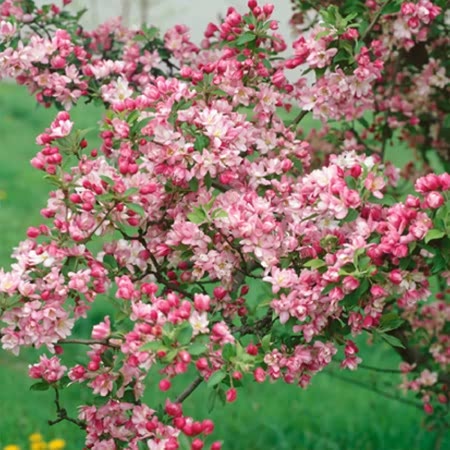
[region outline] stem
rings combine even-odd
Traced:
[[[388,131],[389,125],[388,127],[389,110],[387,107],[384,116],[384,124],[382,132],[382,140],[383,138],[382,144],[381,157],[384,161],[384,156],[388,139]],[[400,68],[401,58],[399,54],[396,61],[393,73],[392,82],[388,93],[387,98],[391,98],[393,96],[395,88],[397,74]]]
[[[202,383],[203,379],[202,377],[198,376],[199,377],[195,378],[191,384],[175,399],[175,403],[181,403],[185,400],[196,390],[198,386]]]
[[[392,2],[392,0],[387,0],[384,4],[379,10],[368,27],[365,31],[361,38],[363,42],[369,34],[377,23],[381,16],[383,12],[384,8]]]
[[[92,231],[82,242],[82,243],[86,243],[89,242],[96,232],[103,224],[108,218],[109,214],[116,208],[117,204],[115,202],[107,211],[104,216],[103,218],[98,224]]]
[[[65,420],[73,423],[79,427],[84,430],[86,429],[86,425],[83,421],[69,417],[65,408],[62,408],[60,402],[59,391],[57,387],[54,387],[55,395],[55,402],[57,413],[58,418],[54,420],[49,420],[48,423],[51,426],[56,424]]]

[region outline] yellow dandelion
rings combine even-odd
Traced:
[[[7,445],[7,446],[2,449],[4,450],[21,450],[19,446],[15,445]]]
[[[42,434],[38,433],[34,433],[29,436],[29,441],[33,443],[36,442],[41,442],[43,441],[43,437]]]
[[[7,198],[7,194],[6,191],[2,190],[0,190],[0,200],[5,200]]]
[[[51,440],[48,444],[48,450],[62,450],[65,448],[66,444],[65,440],[61,439],[53,439],[55,440]]]
[[[30,450],[47,450],[47,444],[43,441],[38,441],[31,443]]]

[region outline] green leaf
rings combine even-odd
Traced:
[[[380,333],[381,338],[385,340],[387,343],[393,347],[401,348],[405,348],[401,341],[396,337],[388,334],[382,333]]]
[[[391,331],[400,327],[404,322],[404,320],[399,317],[396,313],[392,312],[391,312],[382,316],[380,322],[380,331],[387,332],[387,331]]]
[[[167,349],[166,348],[161,341],[152,341],[147,343],[146,343],[140,347],[139,351],[151,351],[155,352],[163,350]]]
[[[370,126],[368,120],[363,117],[359,118],[356,120],[366,129],[368,129]]]
[[[321,295],[325,295],[329,293],[332,289],[339,285],[339,283],[330,283],[322,290]]]
[[[382,10],[382,14],[394,14],[399,12],[401,8],[401,2],[396,0],[397,1],[387,2],[386,2],[385,6],[383,6]]]
[[[341,222],[346,223],[352,222],[356,220],[359,215],[359,213],[357,210],[353,209],[349,209],[347,214],[345,218],[341,220]]]
[[[248,31],[239,36],[240,37],[236,40],[236,44],[239,46],[244,45],[248,43],[252,42],[256,40],[256,35],[252,32]]]
[[[118,266],[116,259],[110,254],[105,254],[103,258],[103,263],[113,269],[116,269]]]
[[[135,194],[139,192],[139,189],[135,187],[127,189],[123,195],[124,199],[125,198]]]
[[[226,361],[228,361],[236,355],[236,350],[235,346],[230,343],[226,343],[222,350],[222,358]]]
[[[188,217],[189,221],[195,224],[200,224],[206,221],[207,221],[208,218],[204,209],[200,207],[195,207],[192,213],[187,214],[187,219]]]
[[[145,217],[146,213],[144,208],[140,205],[136,204],[126,204],[127,208],[135,212],[142,217]]]
[[[133,403],[137,400],[136,399],[133,389],[126,389],[123,396],[121,399],[121,401],[129,403]]]
[[[200,152],[205,148],[209,146],[210,141],[208,137],[204,135],[200,134],[201,135],[197,135],[194,144],[194,148],[195,150]]]
[[[199,187],[199,181],[198,179],[194,177],[189,182],[189,187],[192,192],[197,192]]]
[[[428,231],[424,238],[424,242],[427,243],[433,240],[439,239],[443,238],[446,234],[445,232],[437,229],[432,229]]]
[[[109,177],[104,175],[100,175],[100,179],[104,181],[109,185],[113,185],[115,184],[114,180]]]
[[[221,208],[217,208],[219,209],[214,210],[211,215],[212,219],[226,218],[228,217],[228,213],[222,209]]]
[[[223,371],[215,371],[208,380],[207,382],[207,386],[211,388],[212,387],[216,386],[224,380],[226,376],[226,373]]]
[[[71,272],[75,272],[78,262],[78,258],[73,256],[69,256],[66,260],[63,266],[62,271],[63,275],[68,276],[68,273]]]
[[[177,340],[180,345],[184,346],[189,344],[192,338],[193,330],[191,325],[189,324],[188,324],[182,328],[178,333],[177,336]]]
[[[50,384],[46,382],[42,381],[43,382],[38,382],[30,386],[30,390],[33,391],[45,391],[49,389],[50,388]]]
[[[207,348],[208,347],[204,344],[199,342],[195,342],[189,346],[188,351],[192,356],[198,356],[206,352]]]
[[[215,389],[214,389],[210,391],[208,398],[207,405],[208,413],[210,413],[213,411],[216,401],[216,400],[218,397],[218,391]]]
[[[303,264],[304,267],[309,268],[317,269],[322,267],[326,266],[326,264],[323,260],[319,259],[312,259]]]
[[[271,334],[268,334],[262,338],[261,343],[262,348],[264,351],[268,351],[270,349],[271,339]]]

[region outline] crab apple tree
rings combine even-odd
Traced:
[[[55,186],[42,210],[42,224],[30,224],[25,239],[13,251],[14,265],[0,271],[0,332],[2,348],[17,355],[23,347],[46,348],[46,353],[30,363],[29,376],[36,380],[33,389],[54,389],[57,409],[55,423],[67,419],[85,431],[86,447],[97,450],[134,449],[222,448],[208,417],[191,417],[183,411],[183,403],[202,382],[222,403],[239,401],[239,391],[250,383],[282,382],[306,388],[320,371],[337,362],[343,371],[365,367],[355,338],[362,335],[377,345],[388,343],[401,359],[400,367],[392,370],[392,383],[420,401],[431,429],[445,430],[449,393],[450,180],[448,154],[448,77],[446,1],[293,1],[295,40],[290,50],[272,17],[274,6],[250,0],[246,12],[230,7],[221,21],[207,25],[202,43],[192,43],[186,26],[178,25],[161,35],[154,26],[132,31],[114,20],[88,32],[77,24],[81,16],[65,10],[70,1],[37,7],[33,1],[5,0],[0,5],[0,75],[27,87],[41,105],[60,109],[52,123],[35,138],[40,149],[30,164]],[[81,101],[96,103],[105,113],[93,130],[79,130],[69,111]],[[84,387],[96,401],[80,405],[78,417],[69,417],[58,394],[74,383]],[[107,302],[115,312],[93,325],[89,336],[79,336],[76,326],[96,303]],[[400,170],[389,160],[394,150],[411,156],[411,162]],[[165,401],[148,405],[143,400],[146,389],[159,389]],[[75,363],[66,355],[69,344],[84,348],[82,361]],[[319,126],[305,131],[301,126],[309,114]],[[93,149],[89,137],[96,132],[102,143]],[[178,378],[188,383],[182,390]]]

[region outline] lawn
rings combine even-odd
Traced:
[[[310,388],[304,390],[281,383],[258,385],[249,380],[236,403],[215,409],[212,414],[216,424],[216,437],[224,440],[224,450],[323,450],[327,449],[396,450],[435,450],[436,437],[422,426],[423,413],[411,405],[390,399],[337,378],[332,369],[316,376]],[[0,266],[8,266],[11,250],[25,235],[26,227],[40,223],[39,210],[44,207],[49,187],[43,179],[42,173],[32,168],[29,161],[39,147],[34,143],[36,135],[43,131],[51,122],[55,112],[38,107],[24,88],[0,83],[0,234],[2,238],[0,249]],[[16,358],[0,350],[0,450],[7,444],[14,443],[24,446],[29,434],[39,431],[47,438],[62,437],[68,442],[68,450],[81,450],[83,446],[82,434],[70,423],[62,423],[51,427],[46,424],[54,415],[51,392],[35,392],[28,389],[32,383],[27,376],[27,364],[34,352],[30,350]],[[399,361],[387,345],[375,351],[368,344],[362,343],[362,356],[367,364],[394,369]],[[200,387],[186,403],[186,410],[200,419],[208,414],[208,393],[206,387]],[[77,128],[89,128],[100,118],[100,112],[93,107],[79,106],[72,113]],[[381,386],[390,379],[373,372],[360,370],[356,373],[338,372],[338,376],[344,376],[353,381],[364,381]],[[84,392],[72,385],[63,395],[63,402],[72,415],[76,415],[76,406],[82,401],[89,401]],[[104,305],[100,304],[93,310],[90,318],[77,332],[87,332],[90,324],[103,315]],[[148,401],[153,405],[158,395],[149,378]],[[450,437],[442,441],[442,448],[450,448]],[[178,393],[183,387],[178,382],[173,391]],[[73,357],[77,358],[77,351],[72,349]],[[90,144],[95,145],[94,138],[90,138]]]

